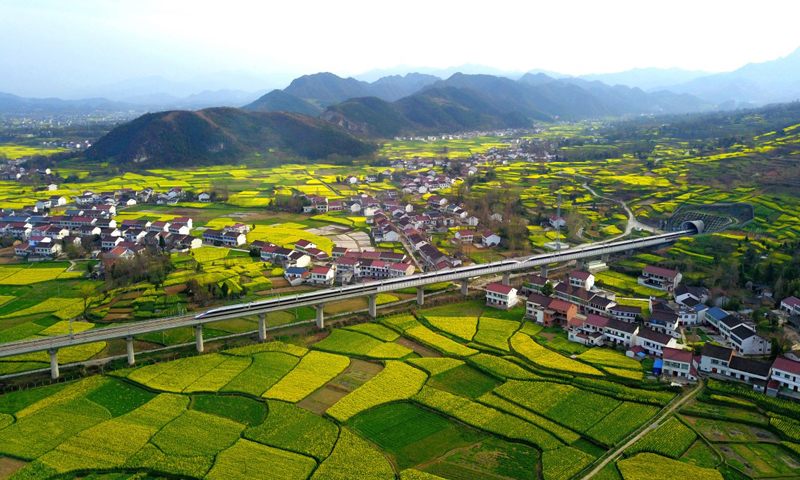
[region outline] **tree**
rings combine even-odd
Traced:
[[[93,287],[87,284],[80,287],[79,291],[79,295],[82,300],[83,298],[83,317],[87,319],[87,314],[88,306],[92,297],[93,297],[95,292]]]
[[[554,288],[551,282],[548,281],[542,286],[541,293],[546,296],[551,296],[554,292]]]

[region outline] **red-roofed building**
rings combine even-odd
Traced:
[[[590,273],[579,270],[573,270],[569,275],[569,284],[575,287],[583,288],[587,290],[591,290],[594,285],[595,279],[594,275]]]
[[[490,283],[486,289],[486,304],[494,307],[506,309],[512,308],[518,301],[516,288],[498,283]]]
[[[771,379],[778,382],[780,388],[787,389],[794,392],[800,391],[800,362],[793,361],[785,357],[777,357],[773,363],[772,368]]]
[[[800,315],[800,300],[793,296],[791,296],[782,300],[780,304],[780,310],[785,312],[788,314]]]
[[[316,285],[332,285],[335,277],[335,272],[333,268],[321,266],[316,266],[311,272],[309,282]]]
[[[643,270],[641,275],[638,279],[638,283],[641,285],[656,289],[670,292],[674,290],[680,282],[683,276],[678,271],[654,266],[646,266]]]
[[[681,378],[691,381],[697,381],[697,375],[692,365],[693,357],[692,352],[669,347],[664,347],[662,353],[663,366],[662,371],[665,376],[669,376]]]
[[[471,230],[462,230],[456,232],[454,236],[456,240],[460,241],[462,243],[468,244],[473,243],[474,239],[475,232]]]

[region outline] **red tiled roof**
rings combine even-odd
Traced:
[[[691,363],[693,359],[692,352],[690,351],[677,349],[669,347],[664,347],[663,349],[662,358],[666,360],[671,360],[686,363]]]
[[[573,305],[572,303],[557,299],[553,299],[550,303],[549,307],[550,309],[562,312],[567,312]]]
[[[607,324],[609,319],[600,315],[592,314],[587,315],[585,323],[596,327],[601,328]]]
[[[311,273],[316,274],[327,275],[331,269],[328,267],[321,266],[317,266],[316,268],[315,266]]]
[[[799,375],[800,375],[800,362],[796,362],[789,359],[785,357],[777,357],[773,364],[773,369],[778,369]]]
[[[486,290],[488,291],[505,295],[509,295],[514,288],[510,286],[504,285],[500,283],[492,283],[487,286]]]
[[[669,279],[673,279],[678,275],[679,271],[653,266],[648,265],[643,269],[643,273],[651,274],[661,276]]]
[[[579,270],[575,270],[571,272],[569,276],[572,278],[576,278],[582,280],[587,280],[592,274],[588,272],[586,272]]]
[[[783,299],[781,303],[784,303],[792,307],[799,305],[800,305],[800,300],[793,296],[790,296],[789,298]]]

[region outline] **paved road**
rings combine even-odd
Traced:
[[[689,392],[676,400],[659,415],[645,428],[624,444],[608,452],[603,461],[595,466],[596,467],[581,479],[588,480],[598,473],[608,464],[615,460],[629,447],[648,433],[659,426],[664,419],[668,417],[678,409],[693,398],[702,390],[703,384],[703,380],[699,379],[697,385]]]

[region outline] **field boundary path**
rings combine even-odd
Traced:
[[[605,454],[602,461],[598,464],[587,474],[580,479],[583,480],[588,480],[598,473],[610,463],[617,459],[625,450],[645,435],[659,426],[663,420],[671,415],[680,407],[695,397],[703,389],[703,381],[700,377],[696,386],[684,395],[676,398],[671,405],[667,407],[652,421],[646,427],[642,427],[632,438],[622,445],[611,450]]]

